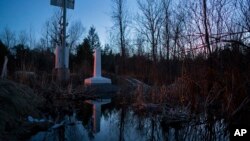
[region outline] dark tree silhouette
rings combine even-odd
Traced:
[[[90,46],[91,51],[92,50],[96,48],[100,48],[101,46],[99,39],[99,37],[97,33],[96,34],[96,30],[94,26],[91,26],[89,30],[87,38]]]

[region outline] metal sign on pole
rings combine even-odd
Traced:
[[[62,7],[64,6],[64,0],[51,0],[50,4],[55,6]],[[67,5],[66,8],[73,9],[74,9],[75,0],[66,0]]]

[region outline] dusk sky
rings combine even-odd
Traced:
[[[0,0],[0,31],[1,33],[6,26],[17,34],[21,31],[25,31],[29,33],[30,29],[36,37],[36,40],[38,40],[40,36],[41,32],[46,20],[48,20],[60,7],[50,6],[50,0]],[[88,30],[91,25],[95,26],[100,38],[102,44],[108,41],[108,29],[113,25],[112,21],[111,16],[112,7],[111,0],[75,0],[75,9],[73,10],[69,9],[67,15],[69,22],[76,21],[81,21],[86,30],[85,31],[84,35],[86,35]],[[127,6],[130,11],[136,9],[136,0],[127,0]]]

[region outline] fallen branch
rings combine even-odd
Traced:
[[[243,110],[243,107],[247,105],[250,101],[250,100],[247,96],[242,102],[238,108],[232,113],[232,117],[233,116],[238,113],[242,108]]]

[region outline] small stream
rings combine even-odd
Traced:
[[[226,125],[227,125],[223,119],[216,120],[212,123],[208,123],[201,117],[199,123],[190,121],[190,122],[176,126],[170,126],[162,124],[162,115],[148,114],[138,114],[129,107],[123,108],[115,108],[112,104],[111,99],[102,99],[97,100],[90,100],[84,101],[83,105],[78,109],[71,115],[65,115],[64,120],[58,123],[53,125],[49,130],[44,132],[40,132],[30,138],[29,141],[166,141],[177,141],[181,140],[186,141],[191,141],[216,140],[220,141],[229,140],[229,131],[226,130]]]

